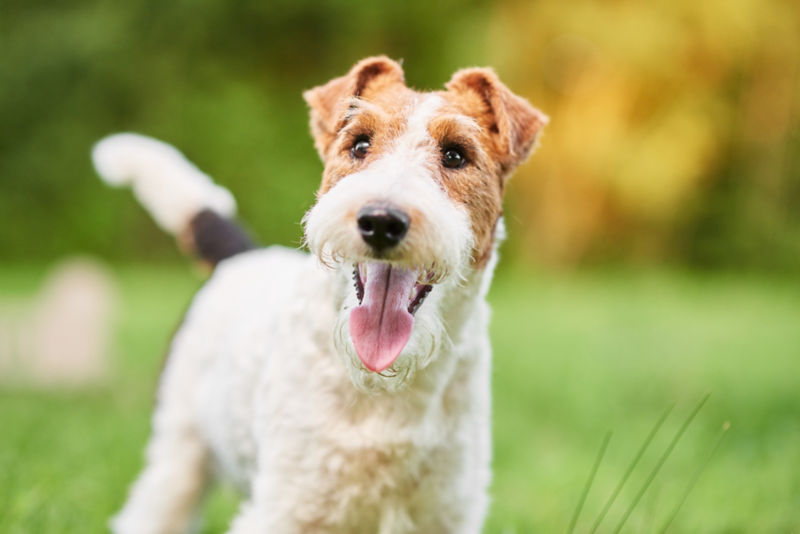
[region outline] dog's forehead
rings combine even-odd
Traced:
[[[423,105],[428,110],[431,106],[431,94],[418,92],[408,88],[395,86],[386,88],[367,95],[362,95],[354,101],[350,107],[352,109],[363,109],[367,111],[376,111],[385,119],[383,123],[398,126],[408,126],[413,122],[420,122],[420,109]]]
[[[449,91],[420,91],[398,85],[385,87],[356,99],[372,106],[377,106],[383,115],[391,119],[392,123],[405,125],[407,130],[413,129],[421,132],[439,117],[445,116],[462,124],[478,124],[473,121],[483,110],[483,104],[480,100]]]

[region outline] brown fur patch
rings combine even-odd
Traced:
[[[336,136],[330,141],[326,154],[322,182],[317,196],[325,193],[342,178],[364,168],[388,150],[393,140],[400,136],[406,129],[406,113],[415,92],[403,86],[393,86],[376,93],[369,100],[365,98],[352,98],[339,122]],[[355,141],[362,135],[370,137],[370,146],[367,156],[363,159],[355,159],[350,151]]]
[[[529,156],[533,149],[539,133],[547,122],[547,117],[521,98],[513,94],[497,77],[491,69],[474,68],[457,71],[446,85],[447,90],[443,95],[450,107],[451,112],[460,113],[476,120],[482,131],[479,140],[489,161],[482,159],[473,160],[472,168],[463,168],[464,175],[461,179],[453,181],[451,196],[455,198],[465,198],[470,211],[476,242],[473,259],[477,266],[484,266],[490,257],[497,222],[502,213],[502,198],[506,181],[513,170]]]
[[[353,97],[369,98],[372,94],[379,94],[396,86],[405,87],[404,74],[399,64],[384,56],[378,56],[365,59],[356,64],[347,75],[332,80],[326,84],[306,91],[303,95],[311,110],[311,130],[315,141],[315,145],[322,159],[326,160],[327,151],[338,133],[339,122],[346,111],[348,101]]]
[[[454,105],[448,104],[442,114],[431,121],[429,125],[429,132],[436,141],[441,151],[451,146],[459,147],[469,162],[461,169],[449,169],[439,165],[437,174],[442,187],[453,200],[467,208],[475,241],[473,252],[473,264],[477,267],[483,267],[490,256],[493,240],[494,228],[502,210],[503,191],[498,179],[499,167],[494,157],[491,139],[487,131],[474,120],[470,120]]]

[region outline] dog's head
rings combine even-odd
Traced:
[[[458,71],[446,85],[446,91],[418,92],[407,87],[400,65],[384,56],[359,61],[348,74],[304,93],[311,110],[311,128],[316,147],[325,165],[318,201],[304,218],[307,246],[325,264],[338,269],[343,278],[353,276],[343,291],[335,340],[337,351],[344,357],[356,386],[382,382],[397,384],[429,363],[441,344],[447,340],[443,318],[449,312],[445,308],[464,281],[485,268],[494,249],[506,181],[513,169],[529,155],[547,118],[501,83],[492,70],[475,68]]]

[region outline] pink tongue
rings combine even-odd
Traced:
[[[409,296],[416,280],[416,272],[393,267],[382,263],[371,263],[366,265],[366,281],[362,304],[351,311],[349,324],[350,334],[359,357],[366,368],[374,372],[380,372],[390,367],[407,343],[412,330],[414,318],[408,311]]]

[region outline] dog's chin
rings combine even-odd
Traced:
[[[390,366],[379,372],[369,370],[358,355],[350,334],[350,306],[343,306],[338,313],[334,334],[334,343],[335,349],[354,387],[364,393],[389,393],[401,391],[413,383],[418,374],[424,371],[434,360],[445,337],[443,326],[433,313],[421,309],[416,313],[413,329],[405,346]]]

